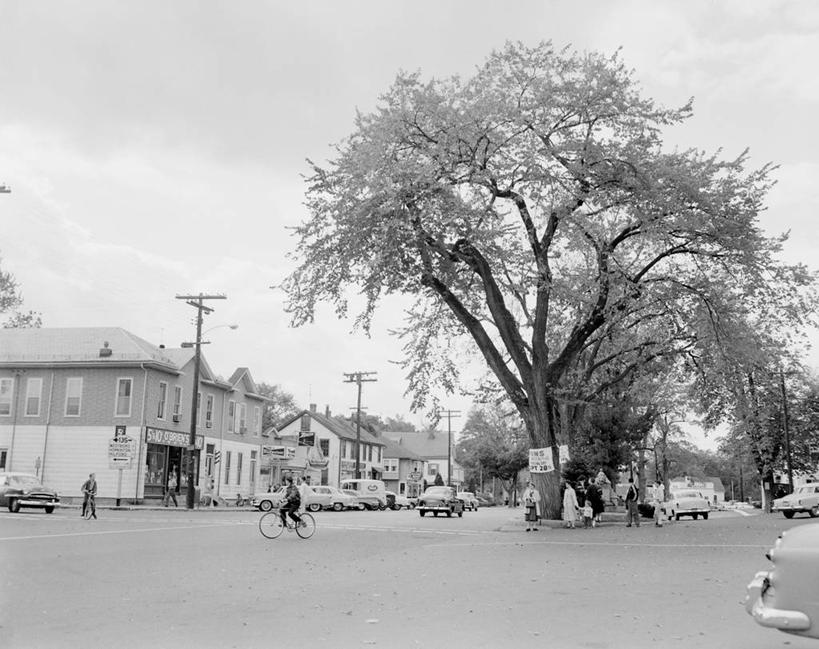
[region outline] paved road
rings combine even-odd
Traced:
[[[456,518],[420,518],[416,511],[317,513],[319,530],[306,542],[289,533],[273,542],[262,537],[255,527],[260,514],[247,511],[101,511],[99,521],[80,520],[77,510],[61,510],[50,516],[40,512],[0,513],[0,646],[10,649],[216,647],[458,647],[639,648],[643,647],[819,649],[819,642],[757,627],[740,604],[754,571],[768,567],[764,554],[780,531],[809,521],[766,515],[715,514],[707,521],[682,521],[657,528],[647,524],[638,529],[612,524],[590,530],[549,528],[527,534],[507,508],[488,508]]]

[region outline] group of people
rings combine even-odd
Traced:
[[[568,481],[563,484],[562,509],[562,519],[566,528],[575,528],[581,521],[584,527],[596,527],[601,521],[601,515],[606,509],[599,477],[597,480],[588,479],[577,483],[576,487]],[[537,531],[537,523],[542,516],[541,509],[541,496],[532,481],[528,481],[522,496],[525,515],[526,531]],[[625,498],[627,517],[627,527],[640,526],[640,514],[638,508],[639,492],[631,477]],[[662,482],[655,482],[651,489],[651,500],[654,511],[654,526],[662,526],[662,507],[665,500],[665,491]]]

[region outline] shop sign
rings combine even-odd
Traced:
[[[266,456],[273,460],[283,460],[295,458],[296,452],[295,447],[287,446],[266,446],[268,445],[262,447],[262,453],[263,457]]]
[[[529,469],[530,473],[547,473],[555,470],[553,461],[552,450],[550,446],[545,448],[529,449]]]
[[[145,438],[146,443],[151,443],[177,447],[187,448],[189,444],[189,434],[184,432],[161,429],[149,427],[146,427]],[[195,449],[200,450],[204,447],[204,437],[200,435],[196,435],[195,440]]]
[[[350,472],[355,471],[355,461],[348,459],[341,459],[341,470],[344,472]]]
[[[414,470],[416,471],[411,471],[408,475],[408,481],[413,482],[420,482],[422,475],[420,471]]]

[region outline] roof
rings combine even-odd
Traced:
[[[8,365],[23,364],[42,364],[103,363],[107,364],[128,363],[156,363],[175,370],[180,366],[168,356],[167,350],[158,347],[121,328],[115,327],[86,327],[82,328],[20,328],[0,329],[0,364]],[[99,356],[102,348],[111,349],[111,355]]]
[[[357,436],[356,429],[331,416],[330,417],[311,410],[304,410],[292,416],[284,422],[277,428],[281,437],[280,431],[287,427],[295,421],[299,420],[307,413],[315,420],[340,438],[350,440],[356,440]],[[360,431],[360,438],[361,442],[382,446],[386,446],[386,440],[375,436],[362,427]]]
[[[381,434],[386,438],[419,455],[422,459],[437,458],[444,458],[448,456],[448,434],[440,431],[415,431],[399,432],[387,431]]]
[[[402,444],[384,436],[381,438],[385,443],[385,447],[383,453],[383,458],[400,459],[405,459],[417,461],[423,461],[424,458]]]

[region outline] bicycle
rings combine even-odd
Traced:
[[[275,508],[274,510],[264,513],[259,520],[259,529],[261,534],[269,539],[274,539],[279,537],[284,532],[285,526],[289,532],[295,531],[300,538],[307,539],[314,534],[316,527],[315,521],[312,515],[308,513],[303,513],[299,514],[302,524],[296,526],[296,522],[286,516],[286,523],[283,524],[279,511]]]
[[[95,513],[96,509],[95,504],[95,496],[90,494],[86,507],[84,515],[83,514],[84,519],[89,520],[93,517],[95,517]]]

